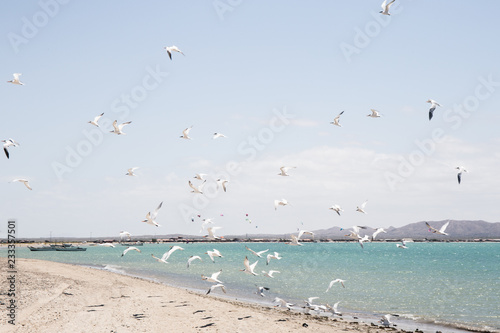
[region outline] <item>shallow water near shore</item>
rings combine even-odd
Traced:
[[[27,248],[17,247],[17,257],[38,259],[89,266],[124,274],[147,278],[172,285],[206,293],[211,283],[201,280],[200,274],[209,275],[222,269],[219,279],[224,282],[228,292],[225,297],[271,306],[275,296],[296,304],[298,310],[308,297],[317,297],[315,304],[333,304],[340,301],[339,308],[346,318],[357,317],[366,322],[376,322],[384,313],[399,314],[391,319],[400,328],[411,330],[418,328],[426,332],[457,332],[463,329],[500,332],[500,243],[409,243],[406,250],[398,249],[394,243],[368,243],[363,250],[356,243],[307,243],[302,246],[291,246],[281,243],[191,243],[179,244],[185,250],[173,252],[168,264],[158,263],[150,254],[160,257],[172,244],[146,244],[140,248],[142,252],[132,251],[121,257],[124,246],[111,247],[89,246],[86,252],[30,252]],[[264,256],[271,252],[279,252],[284,259],[272,260],[267,266],[265,258],[258,258],[245,249],[245,245],[256,251],[269,250]],[[259,275],[254,276],[241,272],[245,255],[252,262],[259,261],[255,270]],[[224,257],[215,259],[213,264],[205,251],[217,248]],[[346,280],[344,289],[337,283],[325,294],[329,282],[337,277]],[[256,295],[256,285],[269,287],[265,298]],[[190,255],[200,255],[204,261],[195,260],[189,269],[185,266]],[[278,270],[274,279],[263,276],[261,271]],[[0,256],[5,256],[5,249],[0,249]],[[217,296],[221,295],[221,291],[214,291]]]

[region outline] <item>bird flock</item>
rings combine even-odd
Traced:
[[[362,230],[368,230],[367,226],[353,226],[345,236],[356,241],[363,248],[365,243],[375,240],[378,234],[388,232],[382,228],[373,228],[371,235],[367,234],[362,235]],[[259,260],[251,263],[247,255],[242,261],[243,268],[239,270],[251,276],[261,275],[274,280],[282,272],[275,270],[262,270],[258,274],[257,267]],[[202,195],[207,181],[207,173],[198,173],[193,177],[194,181],[188,180],[187,184],[194,195]],[[220,279],[222,269],[207,276],[201,275],[202,280],[213,283],[208,289],[207,295],[219,289],[226,294],[226,287]],[[329,312],[334,315],[341,315],[338,309],[339,301],[332,306],[313,304],[318,297],[310,297],[305,303],[305,308],[315,311]],[[272,261],[283,259],[279,253],[274,251],[265,255],[270,249],[255,251],[246,246],[245,247],[249,254],[265,260],[266,266],[272,265]],[[222,227],[214,226],[207,226],[213,224],[212,219],[202,219],[201,232],[206,229],[207,233],[204,237],[210,240],[216,240],[224,238],[215,234]],[[162,264],[168,264],[168,259],[178,251],[184,251],[182,247],[175,245],[160,256],[151,255],[152,259]],[[299,230],[297,235],[290,235],[290,241],[285,244],[292,246],[304,246],[300,241],[308,234],[314,239],[314,233],[306,230]],[[162,201],[154,210],[147,213],[143,223],[156,227],[160,227],[157,221],[158,214],[163,205]],[[15,148],[21,145],[15,140],[11,138],[2,140],[5,156],[10,160],[12,153],[11,148]],[[130,120],[119,124],[117,120],[113,120],[113,129],[109,132],[118,135],[126,135],[124,127],[133,124]],[[297,166],[280,166],[278,176],[285,177],[292,177]],[[326,294],[337,284],[346,289],[346,280],[335,277],[326,286]],[[211,262],[225,258],[219,250],[213,249],[205,252]],[[437,108],[443,106],[432,99],[425,101],[431,105],[428,112],[429,121],[431,121]],[[176,45],[164,47],[169,59],[173,60],[174,53],[185,55]],[[445,231],[449,224],[448,222],[438,229],[425,222],[430,232],[441,235],[448,235]],[[220,178],[216,180],[217,188],[225,192],[230,191],[229,180]],[[384,0],[380,14],[385,15],[390,15],[390,7],[394,4],[395,0],[390,1]],[[295,305],[277,297],[272,301],[278,306],[290,309]],[[274,200],[275,211],[291,204],[284,198]],[[6,81],[11,84],[21,86],[25,85],[20,80],[21,73],[14,73],[12,80]],[[194,140],[190,135],[193,125],[184,129],[180,138],[184,140]],[[270,290],[267,286],[256,285],[256,294],[265,298],[265,293]],[[100,113],[87,123],[93,126],[100,127],[99,122],[104,113]],[[462,166],[456,166],[458,183],[461,184],[463,172],[469,172]],[[367,214],[366,207],[369,200],[365,200],[362,204],[356,207],[356,211],[362,214]],[[188,258],[186,264],[188,270],[195,260],[203,261],[201,256],[195,255]],[[341,111],[330,124],[341,128],[340,120],[345,111]],[[383,116],[378,110],[371,109],[367,117],[377,119]],[[341,216],[344,211],[339,204],[334,204],[329,209]],[[18,178],[11,181],[23,183],[28,190],[32,190],[28,179]],[[132,251],[141,252],[138,248],[132,246],[126,248],[120,256],[123,257]],[[380,321],[383,326],[391,326],[390,315],[385,315]],[[229,139],[226,135],[215,131],[211,140],[222,139]],[[120,240],[131,239],[131,234],[126,231],[120,231]],[[125,175],[133,177],[137,175],[133,172],[141,167],[133,167],[128,169]],[[398,248],[407,249],[408,240],[403,239],[400,243],[396,244]],[[104,247],[114,247],[114,244],[100,244]]]

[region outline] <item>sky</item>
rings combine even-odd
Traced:
[[[219,235],[262,233],[290,233],[300,229],[310,230],[363,225],[374,227],[399,227],[413,222],[453,219],[499,221],[500,181],[497,172],[500,156],[499,112],[500,82],[498,33],[500,3],[494,1],[466,2],[397,0],[390,9],[391,16],[379,14],[381,1],[265,1],[225,0],[203,1],[115,1],[97,2],[43,0],[35,1],[3,1],[0,5],[1,37],[0,132],[0,140],[12,138],[21,145],[9,148],[10,158],[0,154],[0,237],[6,237],[8,219],[16,219],[17,237],[90,237],[117,236],[123,229],[134,235],[199,234],[202,219],[211,217]],[[207,173],[203,194],[191,193],[188,180],[199,186],[195,173]],[[160,228],[140,222],[162,202],[157,218]],[[110,134],[112,121],[133,122],[123,128],[125,135]],[[163,47],[175,45],[185,54],[173,53],[171,61]],[[440,103],[429,122],[429,98]],[[14,73],[21,73],[22,86],[8,83]],[[344,208],[341,217],[328,208],[336,203]],[[218,178],[228,180],[226,193],[216,185]],[[281,166],[292,166],[287,177],[278,176]],[[103,112],[99,128],[87,123]],[[28,178],[32,191],[12,179]],[[291,204],[275,209],[274,200],[285,199]],[[183,130],[191,126],[190,140],[180,139]],[[458,185],[457,165],[467,169]],[[367,117],[371,108],[380,111],[381,118]],[[329,123],[341,112],[340,128]],[[130,167],[138,167],[135,177],[124,175]],[[366,199],[365,215],[355,211]],[[214,132],[223,133],[227,138],[211,139]]]

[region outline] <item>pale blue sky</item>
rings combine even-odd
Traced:
[[[14,138],[22,145],[10,149],[11,158],[0,155],[0,221],[17,218],[21,237],[65,236],[114,236],[124,229],[135,235],[180,233],[199,234],[199,218],[192,223],[190,209],[216,221],[221,234],[294,232],[297,227],[314,229],[361,224],[377,227],[400,226],[421,220],[479,219],[498,223],[500,137],[498,130],[500,94],[498,2],[482,0],[473,7],[466,1],[396,1],[390,18],[378,13],[381,1],[308,2],[304,1],[108,1],[101,3],[44,1],[4,2],[0,5],[2,78],[12,80],[12,73],[22,73],[23,86],[2,83],[0,139]],[[186,183],[197,173],[208,173],[207,189],[222,175],[230,180],[227,193],[194,195]],[[159,229],[139,222],[163,200],[158,217]],[[114,120],[133,122],[124,128],[125,136],[110,134],[108,124]],[[175,53],[171,62],[163,47],[176,44],[186,55]],[[86,122],[103,112],[103,132]],[[69,154],[83,147],[91,150],[68,165]],[[428,122],[429,97],[442,104]],[[455,167],[463,164],[469,171],[458,186]],[[281,165],[296,166],[287,178],[276,176]],[[33,192],[10,180],[21,177],[29,179]],[[273,200],[286,198],[292,205],[274,210]],[[346,211],[340,218],[327,208],[337,203]],[[192,124],[191,141],[180,139],[181,131]],[[367,215],[355,212],[356,207],[368,198]],[[366,117],[372,107],[384,115],[376,120]],[[342,109],[341,128],[329,124]],[[433,131],[439,135],[438,142],[422,147],[419,143],[431,141]],[[137,177],[125,177],[128,168],[138,166]],[[222,132],[229,138],[212,140],[213,132]],[[237,171],[229,173],[227,162],[237,162]],[[283,122],[276,113],[294,115]],[[4,237],[6,228],[0,226],[0,236]],[[461,114],[455,105],[465,105]],[[413,163],[408,172],[402,166]],[[56,172],[55,165],[67,167]]]

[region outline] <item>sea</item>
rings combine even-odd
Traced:
[[[293,310],[300,311],[308,297],[316,297],[314,304],[333,304],[339,301],[338,310],[343,313],[343,318],[354,318],[367,323],[376,323],[384,314],[392,314],[391,320],[398,328],[428,332],[460,332],[465,331],[500,332],[500,243],[472,242],[421,242],[407,243],[407,249],[398,248],[395,243],[387,242],[365,243],[364,248],[355,242],[306,243],[302,246],[293,246],[282,243],[183,243],[145,244],[139,248],[141,252],[131,251],[122,257],[122,253],[126,247],[118,245],[114,248],[89,245],[86,252],[33,252],[23,247],[16,248],[16,257],[46,260],[80,265],[143,278],[174,286],[205,293],[213,283],[201,280],[201,275],[209,275],[222,269],[219,278],[227,288],[227,295],[216,289],[213,296],[223,297],[272,306],[274,298],[278,297],[296,305]],[[166,264],[157,262],[150,254],[160,257],[173,245],[178,245],[185,249],[174,252]],[[258,261],[255,271],[260,275],[254,276],[241,271],[246,256],[252,263]],[[218,249],[223,256],[212,262],[205,251]],[[278,251],[282,260],[272,260],[267,266],[265,255]],[[330,281],[338,278],[344,280],[345,289],[338,282],[326,293]],[[257,285],[269,288],[264,297],[256,295]],[[187,259],[193,255],[199,255],[203,261],[196,260],[187,269]],[[269,250],[260,258],[248,251],[245,245],[255,251]],[[277,270],[272,279],[264,276],[261,271]],[[6,257],[7,253],[4,247],[0,252],[0,256]]]

